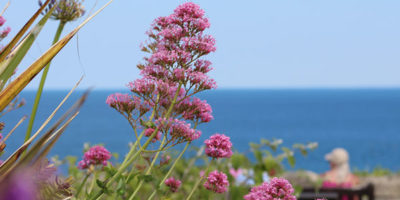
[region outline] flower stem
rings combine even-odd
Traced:
[[[25,136],[24,142],[25,142],[30,138],[37,111],[41,97],[43,89],[46,79],[50,66],[51,63],[49,62],[45,67],[42,74],[38,89],[36,93],[36,94],[33,107],[32,109],[30,118],[27,130]],[[52,45],[53,44],[55,44],[60,38],[62,32],[66,23],[62,21],[60,21],[60,22],[54,37]]]
[[[146,149],[152,140],[156,135],[158,131],[158,127],[157,127],[154,132],[147,140],[139,150],[132,155],[132,158],[129,159],[130,155],[134,152],[134,148],[131,148],[131,149],[124,161],[121,165],[120,167],[114,175],[108,180],[106,184],[106,188],[121,174],[136,158],[142,151]],[[168,120],[176,103],[177,97],[178,99],[179,92],[182,86],[182,83],[180,83],[169,108],[167,112],[164,117],[167,121]],[[105,192],[102,190],[91,199],[99,199],[102,195]],[[144,131],[143,129],[141,136],[140,134],[139,139],[140,140],[143,135]],[[149,121],[151,121],[153,116],[153,113],[150,120],[149,118]]]
[[[94,176],[89,188],[88,193],[91,194],[96,183],[97,177],[98,179],[98,175],[97,171],[94,171]]]
[[[202,181],[206,175],[207,175],[210,168],[211,164],[214,159],[213,158],[207,167],[202,177],[197,181],[195,185],[192,189],[189,195],[186,199],[187,200],[189,200],[192,196],[193,195],[195,190],[197,189],[199,185]]]
[[[77,197],[75,198],[79,198],[79,195],[81,191],[87,180],[91,174],[92,173],[87,173],[85,177],[79,187],[75,196]]]
[[[158,151],[154,157],[148,169],[145,174],[145,175],[149,175],[159,155],[161,151]],[[133,200],[133,199],[136,195],[140,189],[144,182],[142,179],[139,183],[139,184],[136,188],[134,192],[130,197],[129,200]],[[166,136],[164,136],[159,148],[160,150],[162,149],[166,139]]]
[[[163,186],[162,185],[168,177],[169,177],[177,163],[181,158],[184,153],[187,149],[191,142],[187,142],[184,148],[177,158],[174,162],[173,164],[167,173],[161,181],[158,186],[159,187]],[[153,199],[156,194],[158,189],[154,190],[150,197],[147,199],[149,200]]]

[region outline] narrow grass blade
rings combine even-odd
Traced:
[[[21,125],[23,121],[26,120],[27,116],[23,116],[25,117],[22,117],[19,121],[13,128],[0,143],[0,147],[1,145],[2,144],[6,142],[6,141],[9,137],[16,129],[18,126],[19,128],[20,123]]]
[[[43,149],[40,153],[35,159],[33,162],[35,163],[44,159],[44,158],[49,152],[61,135],[66,129],[67,127],[72,121],[79,113],[79,109],[78,112],[77,112],[68,119],[62,126],[45,141],[43,146],[45,147]]]
[[[5,169],[6,168],[12,165],[28,147],[32,142],[47,125],[55,115],[57,112],[65,102],[70,96],[80,83],[82,81],[83,77],[81,77],[81,78],[76,84],[64,98],[60,103],[54,110],[41,126],[29,140],[27,141],[16,151],[0,166],[0,173],[4,166]]]
[[[20,40],[25,33],[44,9],[50,2],[52,0],[46,0],[46,1],[35,13],[27,22],[16,35],[8,44],[2,51],[0,54],[0,62],[2,62]]]
[[[76,28],[63,38],[51,47],[37,60],[26,70],[18,77],[7,86],[0,94],[0,112],[11,102],[22,89],[26,87],[26,86],[58,53],[72,38],[78,31],[106,7],[114,0],[110,0],[107,4],[98,10],[98,11],[88,18]]]
[[[86,92],[53,126],[42,136],[39,139],[27,152],[27,153],[23,155],[17,162],[18,157],[26,150],[30,142],[27,142],[23,145],[6,160],[0,167],[0,180],[5,177],[18,166],[26,165],[34,159],[45,145],[49,138],[54,137],[57,135],[57,130],[60,125],[65,121],[70,121],[70,119],[75,117],[81,107],[86,99],[89,92]],[[59,132],[58,134],[60,134],[63,132]],[[64,130],[63,128],[59,130]]]
[[[35,40],[39,34],[55,8],[55,6],[53,6],[49,11],[35,26],[23,40],[17,46],[10,54],[0,65],[0,75],[1,89],[7,81],[12,75],[17,67],[25,56]]]

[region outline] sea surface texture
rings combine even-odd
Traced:
[[[251,155],[249,151],[249,142],[257,142],[262,138],[268,139],[279,138],[284,140],[284,145],[289,146],[296,143],[319,142],[319,147],[304,158],[297,152],[297,161],[295,169],[304,169],[320,172],[328,170],[329,166],[324,159],[324,155],[336,147],[343,147],[349,151],[351,168],[370,170],[378,166],[397,171],[400,170],[400,89],[295,89],[273,90],[254,89],[250,90],[238,89],[220,89],[199,95],[200,98],[206,99],[213,109],[214,121],[200,126],[203,134],[195,145],[201,145],[203,140],[217,132],[230,136],[236,150]],[[103,143],[111,151],[124,155],[128,150],[128,142],[134,141],[134,135],[126,120],[115,111],[105,104],[105,100],[108,95],[116,91],[106,91],[96,90],[91,92],[89,97],[80,113],[57,143],[51,154],[62,157],[69,155],[82,156],[83,143],[88,142],[92,144]],[[42,98],[34,130],[35,131],[69,91],[46,91]],[[35,92],[28,91],[21,94],[19,98],[23,98],[28,102],[25,106],[4,116],[1,120],[6,123],[4,136],[24,114],[29,116]],[[22,143],[27,125],[27,121],[15,131],[7,142],[6,152],[0,159],[4,159]],[[83,92],[78,91],[72,95],[65,107],[70,106]]]

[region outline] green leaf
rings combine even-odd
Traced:
[[[287,157],[289,163],[291,167],[294,167],[295,165],[295,160],[293,151],[292,151],[289,149],[285,147],[282,147],[282,149],[285,153]]]
[[[49,4],[51,0],[47,0],[35,13],[20,30],[16,35],[1,52],[0,55],[0,62],[3,62],[15,46],[20,40],[25,33],[34,22],[38,16],[42,13],[43,9]]]
[[[105,183],[102,181],[98,179],[96,179],[96,182],[97,186],[103,189],[105,189]]]
[[[295,158],[294,156],[288,156],[287,159],[288,157],[288,161],[291,167],[294,167],[295,165],[295,161],[296,163]]]
[[[253,153],[258,162],[262,162],[263,155],[261,151],[255,150]]]
[[[0,94],[0,112],[3,111],[6,106],[17,96],[36,75],[55,57],[76,34],[81,28],[85,25],[95,16],[111,3],[114,0],[110,0],[106,5],[101,8],[95,13],[89,17],[77,27],[51,47],[40,57],[27,69],[19,76],[6,87]]]
[[[151,175],[141,175],[139,176],[138,177],[139,180],[143,180],[145,182],[150,182],[156,179]]]

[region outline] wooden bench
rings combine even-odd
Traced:
[[[343,196],[347,196],[349,200],[353,200],[355,196],[359,198],[356,199],[361,200],[363,200],[367,198],[369,200],[375,200],[374,197],[374,186],[371,184],[369,184],[364,187],[356,188],[321,188],[317,190],[314,188],[304,188],[301,194],[298,199],[299,200],[314,200],[318,198],[324,198],[330,200],[342,200]]]

